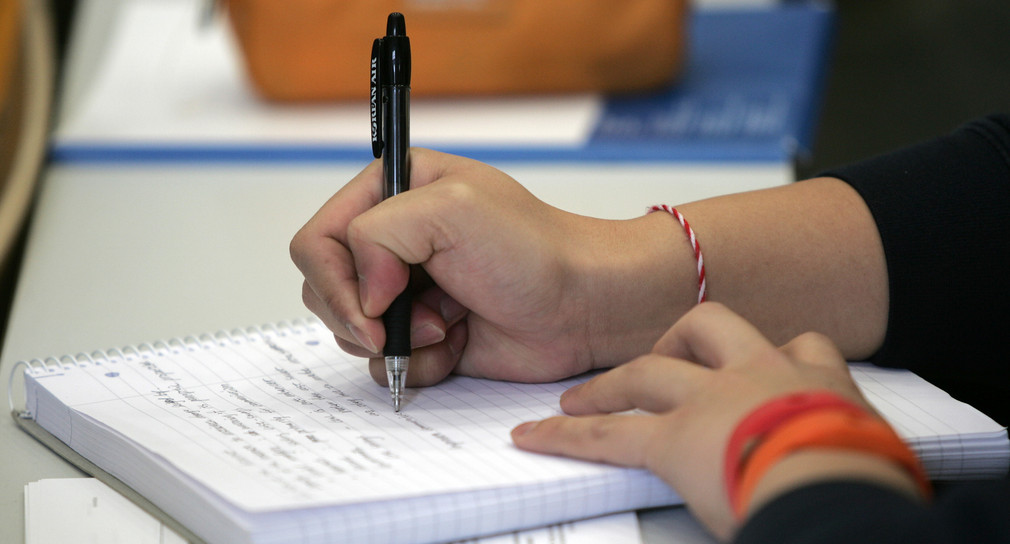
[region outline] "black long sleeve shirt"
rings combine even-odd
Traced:
[[[880,233],[886,258],[889,286],[889,318],[884,344],[870,360],[879,365],[910,369],[958,398],[982,410],[1005,426],[1010,420],[1010,264],[1010,115],[994,115],[968,123],[949,135],[824,173],[850,183],[867,203]],[[782,495],[756,512],[737,535],[737,543],[864,543],[887,542],[943,543],[954,542],[1010,542],[1010,478],[992,481],[952,484],[941,488],[932,504],[920,504],[884,487],[851,481],[828,482],[805,486]]]

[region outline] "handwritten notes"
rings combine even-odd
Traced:
[[[585,377],[552,384],[515,384],[454,376],[433,388],[409,390],[401,413],[390,409],[387,390],[371,381],[365,360],[342,354],[323,325],[313,321],[213,335],[207,335],[30,363],[25,379],[26,408],[40,425],[95,464],[117,477],[208,541],[347,542],[448,541],[681,502],[676,493],[649,472],[521,452],[511,444],[508,431],[518,423],[556,415],[559,394]],[[916,449],[933,476],[969,477],[1005,473],[1010,451],[1004,428],[910,373],[855,365],[852,372],[870,399]]]
[[[557,414],[557,396],[577,380],[543,385],[520,385],[455,377],[435,388],[409,390],[403,411],[396,413],[389,407],[388,392],[369,378],[365,360],[347,357],[334,346],[329,332],[316,323],[181,340],[106,352],[78,359],[72,380],[64,368],[33,371],[36,380],[85,416],[117,430],[240,508],[255,511],[385,500],[401,497],[531,485],[564,477],[606,473],[613,468],[520,452],[511,445],[508,431],[518,423]]]

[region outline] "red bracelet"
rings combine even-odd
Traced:
[[[738,518],[742,518],[754,489],[766,471],[784,457],[800,449],[823,448],[861,451],[880,455],[898,463],[912,474],[925,495],[929,496],[930,488],[924,470],[915,455],[886,422],[859,406],[832,392],[821,391],[791,394],[774,399],[761,406],[742,419],[732,434],[727,446],[724,467],[727,492],[732,509]]]
[[[739,478],[743,467],[745,454],[751,450],[754,443],[759,442],[771,431],[795,415],[812,410],[835,408],[860,412],[864,410],[834,393],[826,391],[796,393],[774,399],[762,405],[743,418],[737,425],[728,442],[724,460],[724,478],[728,495],[731,499],[731,505],[736,510],[734,502]]]
[[[651,206],[649,209],[649,213],[657,211],[664,211],[674,216],[685,230],[693,250],[695,259],[697,264],[698,278],[698,285],[699,285],[697,302],[700,304],[707,299],[707,290],[704,261],[700,245],[693,230],[682,214],[677,209],[664,204]]]

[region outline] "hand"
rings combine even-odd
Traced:
[[[383,202],[380,161],[373,162],[331,198],[291,241],[291,257],[304,275],[303,296],[306,305],[333,331],[340,347],[352,354],[372,358],[370,369],[379,384],[387,380],[379,353],[385,340],[380,315],[408,282],[408,265],[416,265],[412,276],[423,281],[412,312],[412,355],[408,386],[435,384],[450,372],[515,381],[551,381],[622,361],[647,349],[691,302],[693,267],[678,267],[672,254],[690,258],[690,251],[673,219],[659,214],[630,221],[605,221],[571,214],[544,204],[504,173],[478,162],[422,149],[411,149],[411,190]]]
[[[519,426],[513,432],[513,441],[522,449],[649,469],[676,490],[695,513],[717,536],[727,538],[736,525],[728,502],[723,477],[723,456],[731,432],[743,417],[764,402],[787,393],[816,389],[829,389],[871,410],[850,376],[845,361],[829,339],[814,333],[804,334],[777,349],[750,324],[718,303],[703,303],[688,313],[659,340],[652,352],[567,391],[561,398],[561,408],[573,417],[562,416]],[[643,410],[651,414],[613,414],[634,409]]]

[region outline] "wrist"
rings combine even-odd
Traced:
[[[766,501],[769,497],[818,478],[838,478],[840,474],[854,473],[903,487],[906,479],[912,481],[920,496],[929,497],[931,488],[923,466],[913,452],[887,423],[862,406],[833,392],[825,390],[798,392],[774,398],[764,403],[740,420],[728,439],[724,461],[724,477],[730,508],[739,520],[754,509],[755,495],[760,487]],[[810,459],[823,460],[825,455],[844,460],[840,465],[811,463]],[[904,472],[903,479],[897,479],[889,469],[898,469]],[[766,482],[773,470],[778,475]]]
[[[743,515],[745,519],[778,497],[798,488],[822,482],[843,480],[864,482],[888,488],[913,500],[922,501],[927,500],[921,487],[913,476],[903,467],[886,458],[865,452],[844,450],[803,450],[794,453],[784,458],[768,470],[754,489],[750,503]]]
[[[589,220],[585,228],[588,244],[572,244],[570,260],[578,273],[572,275],[581,284],[578,292],[586,294],[587,301],[583,308],[587,317],[587,341],[591,349],[594,368],[604,368],[625,362],[649,350],[668,328],[697,302],[698,282],[693,250],[676,218],[664,213],[653,213],[634,219],[621,221]]]

